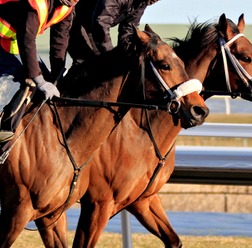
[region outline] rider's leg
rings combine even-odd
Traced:
[[[22,64],[19,55],[15,55],[5,52],[1,46],[0,48],[0,104],[2,108],[10,103],[12,98],[19,89],[21,84],[17,81],[22,77]],[[11,127],[10,125],[10,127],[6,125],[2,125],[3,118],[5,118],[4,114],[3,110],[0,116],[1,117],[0,136],[0,142],[8,141],[9,140],[13,137],[14,133]]]

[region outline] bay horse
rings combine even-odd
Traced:
[[[161,111],[151,111],[147,113],[141,110],[131,109],[124,117],[102,145],[94,152],[92,161],[90,163],[90,183],[85,195],[81,199],[81,212],[74,241],[73,247],[94,247],[99,237],[110,218],[125,209],[135,216],[144,227],[163,241],[165,247],[182,247],[182,243],[170,224],[157,193],[165,183],[167,183],[174,169],[175,159],[175,151],[174,142],[181,128],[179,125],[174,125],[172,117]],[[203,97],[207,98],[216,93],[229,94],[234,96],[238,94],[251,101],[251,80],[252,66],[251,62],[252,54],[252,45],[242,34],[245,24],[243,15],[240,16],[237,26],[223,14],[219,19],[219,23],[193,25],[186,39],[182,41],[176,40],[178,46],[174,48],[183,60],[189,75],[202,81],[204,90]],[[229,80],[227,82],[223,67],[223,59],[221,53],[224,44],[230,49],[231,53],[244,69],[243,76],[233,68],[235,63],[229,61]],[[151,33],[151,29],[147,26],[147,31]]]
[[[144,32],[136,29],[134,35],[134,48],[132,54],[127,54],[119,47],[104,55],[99,56],[89,63],[74,67],[58,87],[64,98],[47,104],[40,104],[32,102],[21,122],[12,141],[8,155],[4,163],[0,167],[1,218],[0,223],[0,247],[10,247],[25,227],[29,221],[35,220],[46,247],[67,247],[66,224],[66,218],[64,211],[84,195],[90,185],[97,182],[92,180],[102,172],[96,171],[93,175],[93,157],[95,153],[127,114],[128,110],[133,106],[137,114],[135,123],[131,118],[128,126],[137,125],[143,106],[154,106],[154,110],[163,109],[162,113],[158,113],[155,121],[161,124],[155,127],[160,130],[161,125],[172,125],[165,122],[172,118],[186,128],[202,124],[208,113],[208,109],[199,93],[202,86],[198,80],[190,80],[184,69],[184,64],[176,55],[168,44],[161,40],[159,36],[153,33]],[[132,104],[109,105],[112,101],[119,104],[119,101]],[[73,97],[78,100],[72,102]],[[85,107],[79,106],[86,103]]]
[[[172,45],[176,53],[183,61],[187,72],[189,76],[199,79],[203,84],[203,90],[201,94],[205,100],[214,95],[228,95],[234,98],[238,96],[246,100],[252,101],[252,54],[251,43],[244,35],[245,21],[242,13],[238,19],[238,23],[236,26],[230,19],[226,19],[225,14],[222,14],[219,19],[219,23],[218,24],[206,22],[198,24],[193,22],[187,34],[185,39],[171,39],[174,43]]]

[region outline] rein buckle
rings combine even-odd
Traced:
[[[177,114],[179,111],[181,106],[181,102],[180,101],[176,99],[172,99],[168,104],[167,108],[169,113],[173,115],[173,114]]]

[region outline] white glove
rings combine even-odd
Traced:
[[[45,97],[46,100],[50,99],[50,100],[55,96],[59,97],[60,95],[60,94],[56,86],[49,82],[45,81],[45,80],[41,74],[33,79],[36,84],[38,89],[42,92],[44,93]]]

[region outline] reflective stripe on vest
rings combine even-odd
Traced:
[[[51,19],[44,25],[42,30],[38,33],[43,33],[45,30],[46,29],[51,26],[55,24],[60,22],[61,21],[67,16],[69,15],[72,10],[73,7],[67,7],[66,5],[62,5],[62,6],[56,8]]]
[[[21,0],[0,0],[0,4],[4,4],[10,2],[17,2]]]
[[[29,2],[33,9],[35,9],[37,12],[39,21],[39,25],[38,32],[36,33],[40,33],[41,30],[43,25],[46,25],[43,23],[46,23],[48,18],[48,8],[47,1],[45,0],[29,0]]]
[[[17,54],[19,53],[15,30],[10,26],[7,22],[0,18],[0,43],[1,45],[4,49],[6,51],[13,54]]]
[[[39,28],[37,34],[41,34],[49,27],[61,21],[72,11],[72,7],[68,7],[64,5],[57,7],[53,14],[52,18],[48,21],[48,11],[47,0],[29,0],[29,2],[33,9],[35,9],[37,12],[39,20]],[[9,23],[0,18],[0,43],[4,50],[10,53],[14,54],[18,54],[19,52],[18,46],[16,38],[16,32],[11,26]],[[19,1],[20,0],[0,0],[0,4]]]

